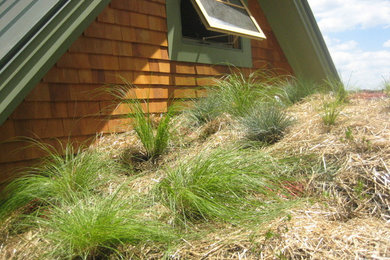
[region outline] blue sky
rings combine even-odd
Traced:
[[[390,81],[390,0],[308,0],[321,30],[339,74],[350,89],[381,89],[385,80]]]

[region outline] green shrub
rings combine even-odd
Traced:
[[[97,196],[88,196],[74,203],[69,204],[65,204],[60,207],[53,207],[47,214],[43,215],[36,220],[41,230],[43,231],[41,235],[43,240],[48,242],[49,246],[46,257],[51,259],[56,258],[65,259],[107,259],[109,254],[115,253],[121,258],[119,253],[116,249],[118,245],[129,244],[133,245],[144,244],[152,242],[158,242],[166,244],[173,240],[176,237],[172,230],[157,222],[143,219],[139,216],[141,212],[135,207],[134,202],[120,199],[115,194],[104,198]]]
[[[34,145],[48,154],[38,166],[28,168],[22,173],[21,177],[17,178],[9,183],[2,192],[3,198],[0,204],[0,220],[7,216],[12,212],[29,204],[39,205],[49,203],[55,204],[71,200],[75,197],[68,194],[82,194],[93,190],[105,183],[109,176],[115,172],[120,170],[119,166],[103,154],[97,152],[76,150],[69,143],[62,151],[57,151],[49,145],[34,141]]]
[[[222,220],[232,222],[253,219],[261,220],[278,214],[277,212],[287,205],[288,201],[282,201],[278,194],[285,194],[280,184],[286,179],[287,172],[292,169],[258,150],[225,149],[221,148],[211,153],[202,152],[197,156],[184,161],[174,168],[166,171],[167,176],[157,186],[155,191],[163,204],[169,208],[175,214],[176,218],[184,223],[202,220]]]
[[[276,142],[280,140],[283,136],[287,127],[288,127],[294,122],[281,108],[281,107],[271,103],[256,103],[245,115],[241,117],[241,123],[245,130],[245,134],[247,139],[253,141],[259,141],[267,144],[271,144]]]

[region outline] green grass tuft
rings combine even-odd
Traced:
[[[116,249],[120,245],[127,244],[136,245],[150,243],[152,242],[157,243],[167,244],[175,239],[176,235],[171,229],[164,225],[155,221],[143,219],[139,216],[141,212],[135,207],[134,202],[121,199],[115,194],[104,198],[97,196],[88,196],[74,203],[62,205],[61,207],[54,207],[46,214],[36,220],[42,232],[42,239],[48,242],[50,249],[46,257],[50,258],[73,259],[77,258],[86,259],[107,259],[109,255],[115,254],[120,258],[120,252]]]
[[[291,79],[293,80],[286,81],[282,83],[279,87],[282,91],[281,95],[281,99],[283,103],[287,105],[291,105],[301,101],[302,100],[306,97],[311,95],[319,91],[320,91],[320,86],[317,84],[313,82],[307,80],[299,79]]]
[[[285,194],[282,184],[292,167],[287,167],[282,163],[257,150],[219,149],[211,153],[203,152],[194,158],[190,158],[172,169],[167,170],[167,176],[157,185],[156,192],[163,204],[169,208],[180,222],[184,223],[202,220],[222,220],[232,222],[253,219],[259,220],[279,214],[277,212],[287,205],[289,201],[282,200],[280,195]]]
[[[187,109],[186,109],[184,113],[195,126],[199,126],[207,123],[213,120],[219,116],[222,112],[222,105],[220,101],[219,94],[217,89],[208,88],[207,91],[208,95],[206,97],[195,100],[192,101],[192,105]]]
[[[150,114],[149,111],[144,112],[139,102],[134,102],[136,103],[132,103],[133,113],[128,117],[133,117],[133,126],[145,150],[147,159],[154,159],[158,157],[163,154],[166,150],[168,146],[170,138],[170,121],[173,115],[173,111],[174,111],[172,107],[169,108],[167,113],[163,114],[157,124],[157,127],[155,127]],[[148,108],[148,104],[146,103],[146,104]]]
[[[347,101],[348,93],[343,82],[339,80],[334,80],[326,80],[325,83],[326,90],[331,92],[335,97],[337,102],[342,103],[346,102]]]
[[[141,100],[136,97],[133,85],[125,82],[125,86],[112,86],[106,88],[103,90],[119,100],[120,104],[124,104],[127,105],[130,111],[126,116],[132,120],[132,125],[136,133],[144,148],[145,156],[146,160],[155,159],[164,153],[168,147],[171,135],[171,119],[175,112],[174,106],[170,106],[167,112],[160,115],[159,120],[154,120],[153,115],[149,109],[149,100],[145,99]],[[144,111],[143,105],[147,108]]]
[[[385,94],[389,96],[390,94],[390,79],[384,79],[383,84],[383,90]]]
[[[337,119],[340,113],[340,103],[337,101],[331,101],[333,102],[324,103],[323,106],[323,113],[321,116],[322,119],[324,124],[327,126],[335,125]]]
[[[281,107],[271,103],[255,103],[252,107],[240,120],[245,130],[246,138],[251,141],[258,141],[262,142],[266,144],[272,144],[280,140],[284,135],[286,128],[292,125],[293,121],[282,109]]]
[[[22,175],[9,183],[2,192],[3,198],[0,204],[0,220],[5,218],[14,211],[22,208],[28,205],[33,206],[32,211],[37,206],[48,203],[60,203],[74,199],[70,194],[82,194],[93,190],[105,183],[109,176],[120,169],[118,165],[101,153],[87,151],[75,150],[70,143],[64,148],[62,152],[59,152],[49,145],[41,143],[37,141],[33,141],[33,145],[47,153],[47,155],[40,164],[34,167],[26,168]]]
[[[230,74],[223,77],[218,81],[219,94],[218,98],[219,98],[221,104],[223,104],[223,111],[230,114],[234,116],[241,116],[246,113],[248,109],[253,103],[253,102],[261,97],[260,90],[262,87],[255,79],[255,74],[251,74],[247,79],[242,73],[237,73],[235,74]]]
[[[277,76],[273,76],[266,72],[258,71],[253,73],[252,73],[247,77],[243,74],[239,72],[232,73],[224,76],[218,80],[216,86],[207,88],[208,96],[197,101],[187,112],[188,116],[194,121],[195,125],[200,125],[210,121],[224,113],[232,115],[234,117],[239,117],[245,115],[255,102],[261,101],[264,102],[274,102],[276,101],[275,97],[279,94],[279,90],[273,86],[280,84],[283,80]]]

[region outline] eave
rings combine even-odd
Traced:
[[[56,13],[48,22],[39,28],[35,33],[5,65],[0,69],[0,125],[4,122],[21,102],[72,44],[98,15],[109,4],[110,0],[89,1],[69,0]]]
[[[277,39],[286,57],[296,76],[311,81],[320,82],[326,79],[340,79],[334,64],[321,33],[315,19],[307,0],[258,0],[259,3],[266,16]]]

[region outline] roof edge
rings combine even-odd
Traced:
[[[324,40],[314,16],[307,0],[282,0],[278,1],[258,0],[284,53],[296,76],[302,78],[313,81],[320,82],[326,79],[340,79],[337,71]]]
[[[73,43],[108,4],[111,0],[88,1],[70,0],[67,4],[63,6],[49,22],[37,32],[34,36],[0,71],[0,77],[2,80],[0,83],[0,126],[9,117],[16,108]]]
[[[326,44],[318,25],[315,18],[310,6],[307,0],[294,0],[294,2],[300,15],[301,19],[305,21],[305,25],[307,25],[307,31],[310,31],[309,35],[316,49],[319,58],[320,58],[323,65],[324,69],[328,70],[329,76],[333,78],[339,79],[339,76]]]

